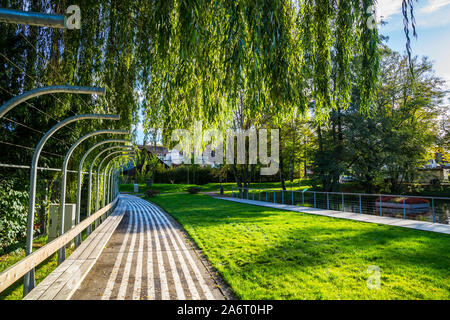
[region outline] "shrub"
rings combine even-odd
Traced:
[[[14,183],[3,178],[0,183],[0,255],[8,247],[17,243],[25,239],[27,227],[27,212],[28,192],[16,190]]]
[[[196,194],[200,192],[201,190],[201,188],[197,187],[190,187],[186,190],[191,194]]]
[[[160,192],[161,191],[157,190],[150,189],[146,191],[146,196],[150,198],[154,197],[160,194]]]

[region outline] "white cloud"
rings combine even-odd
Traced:
[[[391,16],[396,14],[401,13],[402,4],[402,0],[378,0],[377,9],[377,13],[378,17],[382,17],[385,20],[389,18]]]
[[[426,14],[430,14],[446,6],[450,5],[450,0],[429,0],[427,5],[420,9],[420,12]]]

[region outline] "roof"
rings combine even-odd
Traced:
[[[167,155],[168,153],[168,149],[162,146],[156,146],[156,147],[152,145],[146,145],[145,144],[145,149],[149,152],[153,153],[154,154],[158,154]],[[141,151],[144,147],[144,146],[140,145],[138,147]]]

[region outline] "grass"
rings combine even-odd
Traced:
[[[229,285],[239,299],[450,299],[450,236],[441,234],[298,213],[223,201],[205,195],[163,194],[150,200],[162,207],[180,222]],[[381,288],[370,290],[367,285],[369,266],[377,266],[381,271]]]
[[[43,280],[53,271],[57,268],[57,254],[55,253],[36,267],[35,270],[35,282],[36,286]],[[2,272],[21,260],[25,257],[25,250],[21,248],[10,253],[0,256],[0,272]],[[21,278],[7,289],[0,293],[0,300],[21,300],[23,297],[23,278]],[[47,236],[33,240],[33,251],[39,249],[47,243]],[[75,249],[75,247],[66,248],[66,258],[70,256]],[[83,240],[87,237],[85,230],[82,235]]]
[[[220,190],[220,183],[209,183],[204,185],[182,184],[166,184],[154,183],[151,188],[158,190],[162,193],[176,193],[187,192],[188,187],[195,186],[201,188],[201,192],[211,192]],[[302,190],[305,188],[311,188],[310,183],[307,179],[301,182],[301,186],[300,187],[298,179],[292,182],[288,181],[286,183],[286,187],[290,190]],[[261,188],[277,190],[281,190],[281,182],[269,182],[267,183],[253,183],[249,186],[256,189]],[[123,184],[119,186],[119,191],[124,192],[133,192],[133,184]],[[231,191],[232,187],[236,187],[236,182],[231,182],[229,183],[221,183],[225,191]],[[139,192],[144,192],[148,189],[146,184],[139,184]]]

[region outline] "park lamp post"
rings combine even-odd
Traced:
[[[100,130],[88,133],[76,141],[71,147],[66,154],[64,160],[62,170],[61,184],[60,205],[59,211],[60,215],[60,235],[64,234],[65,230],[65,212],[66,194],[67,176],[67,172],[68,164],[72,155],[74,151],[81,143],[89,138],[97,135],[106,134],[115,134],[119,133],[122,134],[125,132],[122,130],[110,130]],[[65,246],[63,246],[59,249],[58,258],[58,264],[61,264],[65,259]],[[116,120],[120,119],[120,116],[117,116]]]

